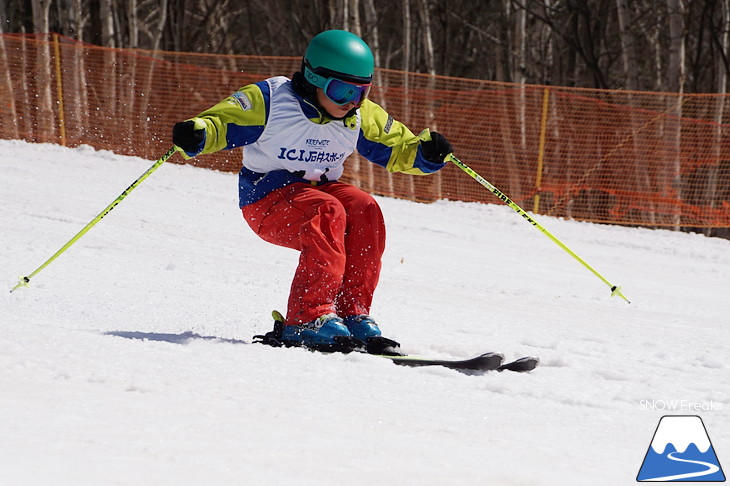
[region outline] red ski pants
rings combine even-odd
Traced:
[[[296,183],[274,191],[261,200],[242,208],[243,215],[250,227],[263,239],[271,243],[300,251],[300,257],[291,288],[286,319],[287,324],[297,324],[311,321],[322,315],[334,312],[342,317],[369,313],[374,291],[378,282],[385,243],[385,228],[382,213],[376,201],[367,193],[349,184],[334,182],[318,186]]]

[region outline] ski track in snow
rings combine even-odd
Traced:
[[[443,201],[421,204],[379,197],[389,230],[380,285],[371,311],[387,336],[399,341],[408,353],[448,358],[466,357],[497,350],[510,359],[533,354],[541,357],[541,367],[529,374],[497,373],[475,376],[437,368],[406,369],[375,357],[360,355],[320,355],[297,349],[276,349],[250,344],[252,335],[270,330],[270,309],[284,310],[297,253],[261,242],[247,227],[237,206],[237,176],[167,163],[141,185],[96,226],[32,280],[30,287],[0,294],[0,484],[24,485],[231,484],[331,485],[411,484],[632,485],[663,410],[643,411],[641,400],[680,400],[721,403],[721,410],[675,411],[702,416],[722,464],[730,452],[728,345],[730,338],[730,241],[667,231],[597,225],[537,216],[541,223],[613,283],[620,284],[632,304],[611,297],[609,288],[506,206]],[[52,255],[153,163],[86,147],[74,148],[0,140],[0,203],[0,269],[8,290]],[[464,175],[463,184],[477,184]]]

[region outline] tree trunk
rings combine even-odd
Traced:
[[[637,68],[636,50],[634,45],[635,39],[629,30],[629,26],[632,13],[630,4],[628,0],[616,0],[619,35],[621,46],[621,57],[623,68],[625,88],[631,91],[636,91],[640,90]],[[631,131],[630,136],[632,150],[634,155],[629,161],[633,166],[633,181],[626,181],[633,185],[649,187],[651,183],[651,177],[647,166],[642,155],[644,143],[644,130],[642,126],[642,119],[633,108],[629,113],[627,128]],[[649,201],[646,214],[648,224],[655,224],[656,209],[653,202]],[[634,106],[635,95],[631,92],[628,96],[628,102],[630,106]]]
[[[619,27],[619,36],[621,44],[621,56],[625,80],[625,88],[632,91],[639,91],[636,55],[636,50],[634,46],[634,39],[628,27],[631,13],[628,0],[616,0],[617,8],[617,15]]]
[[[409,0],[402,0],[403,15],[402,26],[403,31],[402,54],[402,70],[407,73],[411,68],[411,30],[412,22],[411,24],[410,4]]]
[[[403,26],[402,59],[403,82],[402,87],[404,91],[403,102],[403,111],[405,119],[410,118],[410,107],[411,105],[409,97],[409,73],[412,67],[412,63],[411,59],[412,53],[412,24],[410,6],[410,0],[402,0],[403,14]]]
[[[432,37],[431,20],[431,16],[429,10],[429,0],[419,0],[418,10],[422,33],[422,43],[424,54],[425,71],[431,75],[436,75],[434,49]]]
[[[423,107],[426,111],[426,123],[429,128],[434,131],[440,130],[437,125],[435,116],[437,95],[436,90],[436,79],[435,54],[432,36],[431,21],[432,17],[429,8],[429,4],[428,0],[420,0],[419,9],[419,18],[421,23],[422,35],[422,41],[426,71],[429,75],[426,91],[430,94],[427,98],[427,104]],[[429,180],[432,192],[431,196],[435,199],[439,199],[442,197],[441,178],[441,174],[438,174]]]
[[[377,11],[375,7],[374,0],[365,0],[364,9],[364,14],[365,24],[368,28],[366,39],[370,47],[374,57],[375,70],[373,78],[373,84],[375,88],[384,86],[382,76],[378,68],[382,67],[381,62],[380,43]],[[361,164],[364,173],[363,177],[365,178],[367,187],[374,188],[375,181],[375,177],[373,164],[368,161]],[[383,99],[376,100],[387,112],[388,107]],[[386,173],[385,177],[390,178],[390,174]],[[389,183],[392,191],[392,182]]]
[[[666,90],[675,93],[683,93],[685,84],[686,66],[685,59],[686,55],[685,48],[685,28],[683,0],[667,0],[669,20],[669,55]]]
[[[35,42],[36,52],[36,100],[37,116],[34,127],[37,131],[37,140],[44,142],[56,142],[55,135],[55,113],[53,108],[51,64],[53,59],[50,50],[49,42]],[[49,24],[49,18],[50,0],[32,0],[32,14],[35,33],[48,33],[50,29]]]
[[[378,20],[377,9],[376,11],[374,0],[365,0],[364,12],[365,22],[369,29],[365,37],[373,53],[376,70],[374,77],[373,84],[376,86],[382,86],[382,76],[376,69],[382,67],[382,59],[378,24]],[[383,106],[387,111],[387,108],[383,102]]]
[[[154,29],[150,28],[150,35],[152,42],[152,50],[155,51],[160,50],[161,42],[167,20],[168,0],[159,0],[158,16],[158,20]]]
[[[708,185],[704,199],[710,201],[710,208],[715,209],[719,203],[718,184],[718,180],[721,163],[728,163],[722,159],[722,148],[723,126],[724,121],[723,116],[726,104],[726,96],[718,97],[715,109],[715,128],[713,145],[714,149],[714,162],[708,174]],[[717,93],[724,95],[727,93],[728,73],[729,68],[726,57],[730,54],[730,6],[727,1],[720,1],[721,24],[719,44],[724,56],[719,56],[717,70],[718,70]],[[708,236],[713,235],[713,228],[705,228],[704,233]]]
[[[139,31],[140,25],[137,12],[137,0],[125,0],[125,4],[129,39],[126,47],[134,49],[139,48]]]
[[[32,0],[31,3],[32,7],[33,27],[35,33],[49,33],[50,28],[49,15],[51,0]]]
[[[114,0],[100,0],[99,5],[99,13],[101,29],[101,45],[108,47],[116,47],[116,37],[114,19]]]
[[[346,29],[362,38],[362,31],[361,26],[360,15],[359,0],[347,0],[347,12],[346,23],[347,21]]]
[[[410,77],[409,74],[412,64],[411,58],[412,54],[412,24],[410,6],[410,0],[402,0],[403,12],[403,43],[402,47],[403,51],[403,83],[402,87],[404,95],[403,98],[403,112],[404,120],[407,124],[411,117],[410,82],[409,84]],[[415,194],[415,188],[411,177],[407,181],[409,194]]]
[[[100,0],[99,7],[99,13],[101,29],[101,42],[103,46],[116,48],[116,35],[114,19],[114,4],[115,0]],[[105,90],[106,94],[110,100],[116,100],[118,96],[118,90],[119,82],[117,72],[117,58],[115,50],[108,50],[103,53],[103,68],[110,81]],[[106,115],[113,119],[118,117],[118,113],[119,103],[109,103]]]
[[[15,139],[19,138],[18,125],[18,119],[15,102],[15,91],[10,73],[10,69],[3,69],[0,81],[0,90],[7,101],[8,116],[9,121],[4,124],[3,128],[10,137]],[[0,0],[0,34],[3,34],[3,27],[7,20],[7,0]],[[0,37],[0,65],[9,66],[7,53],[4,38]]]
[[[717,93],[726,94],[728,87],[728,80],[730,73],[730,43],[730,2],[724,0],[720,2],[720,9],[722,21],[721,24],[721,35],[719,41],[721,53],[717,58],[717,68],[718,74]]]
[[[668,94],[666,146],[672,148],[667,163],[667,170],[668,196],[676,198],[677,204],[682,203],[681,152],[682,117],[683,94],[685,78],[685,42],[684,7],[681,0],[667,0],[669,20],[669,56],[667,78],[667,90],[673,93],[677,93],[677,97]],[[681,226],[681,215],[677,210],[670,220],[675,230],[679,230]]]
[[[526,127],[527,123],[526,116],[526,98],[525,94],[526,72],[526,13],[524,8],[519,7],[514,11],[513,44],[515,62],[512,64],[513,68],[512,78],[514,83],[520,84],[517,100],[516,113],[519,113],[520,141],[521,148],[525,151],[527,143]]]

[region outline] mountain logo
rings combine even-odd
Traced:
[[[702,420],[699,416],[683,416],[669,415],[661,418],[636,479],[640,482],[698,481],[709,482],[724,482],[726,479]]]

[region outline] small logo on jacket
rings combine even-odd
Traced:
[[[709,482],[722,482],[726,479],[703,422],[699,416],[673,416],[669,415],[661,418],[648,449],[641,467],[636,479],[640,482],[698,481]]]
[[[253,105],[249,97],[245,93],[241,91],[237,91],[230,96],[240,105],[240,106],[243,111],[247,111],[251,109]]]
[[[325,148],[329,145],[330,141],[329,139],[306,139],[305,143],[308,147],[321,149]]]

